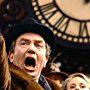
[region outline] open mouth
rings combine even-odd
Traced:
[[[35,59],[30,57],[27,57],[25,60],[25,66],[27,69],[31,69],[35,68],[36,64]]]

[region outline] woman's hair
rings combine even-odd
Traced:
[[[73,73],[75,74],[71,74],[64,82],[62,86],[63,90],[66,90],[67,89],[67,85],[69,81],[73,79],[75,77],[79,77],[86,81],[89,85],[90,83],[89,78],[85,75],[81,73]],[[90,88],[90,85],[89,86]]]

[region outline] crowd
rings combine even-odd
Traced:
[[[36,20],[32,19],[30,21],[26,22],[22,22],[13,26],[8,29],[6,34],[4,35],[0,34],[0,90],[90,90],[90,85],[89,78],[85,75],[82,73],[76,73],[69,75],[67,73],[60,71],[60,64],[58,65],[54,64],[56,63],[51,63],[51,64],[50,68],[47,68],[46,65],[49,61],[49,59],[53,54],[54,49],[55,45],[55,37],[52,31],[47,27],[37,22]]]

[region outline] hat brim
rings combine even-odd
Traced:
[[[57,77],[57,75],[63,78],[64,80],[68,78],[68,74],[64,72],[52,72],[48,73],[45,75],[45,76],[49,77],[47,76],[52,77],[54,75],[56,75]]]
[[[21,35],[28,32],[32,32],[38,34],[42,37],[44,38],[42,39],[46,40],[44,41],[48,43],[48,44],[51,48],[52,51],[54,47],[55,38],[53,32],[47,27],[43,25],[38,23],[33,23],[35,24],[31,23],[20,23],[22,24],[18,24],[14,26],[12,27],[14,28],[10,28],[6,34],[5,38],[6,42],[6,47],[7,45],[6,49],[7,47],[7,52],[9,52],[9,49],[13,41],[15,40]]]

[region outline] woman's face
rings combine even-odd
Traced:
[[[67,84],[67,90],[89,90],[89,83],[82,78],[80,77],[75,77],[71,79]]]

